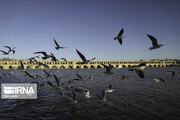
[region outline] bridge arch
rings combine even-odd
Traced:
[[[88,68],[88,66],[86,65],[84,65],[83,68]]]
[[[32,67],[31,66],[27,66],[27,69],[32,69]]]
[[[154,67],[157,67],[155,64]]]
[[[40,66],[35,66],[35,69],[40,69]]]
[[[67,67],[70,69],[74,68],[70,65]]]
[[[64,69],[66,68],[62,65],[61,67],[60,65],[60,69]]]
[[[97,68],[102,68],[102,66],[100,65],[98,65]]]
[[[56,66],[52,66],[51,69],[57,69],[57,67]]]
[[[90,67],[91,68],[95,68],[92,64]]]
[[[81,67],[78,65],[75,67],[79,69]]]
[[[0,66],[0,69],[3,69],[3,66]]]
[[[11,66],[9,66],[9,69],[13,69],[13,67]]]
[[[122,68],[126,68],[126,66],[124,65],[122,65]]]

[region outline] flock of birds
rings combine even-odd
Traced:
[[[87,75],[83,76],[82,76],[77,73],[76,74],[77,78],[73,79],[68,81],[67,85],[66,87],[64,83],[61,83],[62,76],[61,78],[58,78],[55,74],[51,74],[51,73],[53,70],[53,69],[49,72],[43,69],[44,73],[45,74],[47,78],[52,77],[54,77],[56,84],[52,84],[54,83],[50,81],[45,82],[55,90],[58,91],[61,95],[67,98],[75,103],[77,103],[77,92],[83,92],[86,99],[87,97],[87,99],[91,98],[91,92],[87,88],[79,87],[75,88],[70,84],[73,83],[75,81],[82,81],[88,78],[89,79],[94,79],[94,77],[87,77]],[[141,64],[133,66],[128,68],[128,71],[131,71],[136,73],[140,78],[144,78],[144,73],[143,71],[146,67],[146,63],[141,63]],[[106,101],[106,93],[110,93],[114,91],[114,90],[111,84],[106,88],[105,87],[102,91],[102,94],[100,95],[97,94],[97,98],[103,101]],[[56,62],[58,60],[52,53],[48,54],[44,51],[38,51],[40,52],[35,52],[32,54],[40,54],[44,55],[41,58],[44,60],[46,60],[50,58],[51,60]],[[20,68],[25,75],[34,80],[39,79],[37,78],[43,79],[43,77],[39,75],[32,75],[26,71],[23,64],[21,60],[20,61]],[[163,46],[162,44],[158,44],[157,39],[151,35],[147,34],[148,38],[150,39],[152,43],[152,47],[148,48],[151,50],[159,48]],[[89,60],[78,50],[76,49],[77,54],[78,54],[82,61],[83,62],[76,63],[81,65],[84,64],[88,64],[91,60],[95,60],[96,59],[95,57]],[[112,70],[113,66],[109,62],[107,66],[107,64],[102,64],[101,62],[101,65],[107,70],[103,73],[108,74],[113,74]],[[39,56],[35,56],[27,59],[31,62],[29,63],[36,62],[37,65],[47,67],[48,69],[48,66],[47,65],[37,61],[36,58],[40,58],[41,57]],[[114,36],[114,40],[118,40],[121,46],[122,44],[122,39],[124,38],[123,33],[124,33],[124,29],[121,29],[119,33],[115,38]],[[3,55],[7,55],[11,52],[15,53],[15,48],[16,47],[12,48],[8,46],[3,46],[9,49],[10,50],[6,51],[0,50],[3,54]],[[63,47],[59,45],[55,39],[53,39],[55,44],[55,48],[56,50],[68,48],[69,47]],[[167,82],[166,79],[162,78],[154,78],[153,80],[159,85],[160,82]],[[167,74],[171,74],[173,79],[177,72],[175,71],[168,71]],[[71,97],[66,94],[68,90],[71,90],[73,95],[73,97]],[[122,75],[121,80],[125,80],[130,78],[126,75]],[[44,86],[46,84],[40,84],[36,81],[31,82],[33,83],[37,83],[39,87],[40,86]],[[63,60],[67,63],[67,62],[66,58],[60,58]],[[3,73],[3,75],[6,75],[11,73]],[[1,75],[0,78],[1,80]]]

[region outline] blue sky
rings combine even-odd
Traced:
[[[96,57],[96,60],[116,60],[120,61],[127,60],[138,60],[143,59],[147,60],[151,59],[180,58],[179,50],[180,52],[180,13],[180,0],[0,0],[0,50],[8,50],[2,46],[6,45],[16,47],[16,53],[5,56],[0,53],[0,58],[7,57],[18,59],[25,59],[34,56],[33,52],[41,51],[45,51],[48,53],[52,52],[59,59],[63,57],[67,58],[67,60],[80,60],[80,59],[75,50],[76,48],[89,59]],[[152,45],[146,34],[150,34],[157,38],[159,44],[163,44],[166,45],[157,50],[150,51],[149,49]],[[121,45],[116,41],[114,39],[122,28],[124,28],[124,34],[123,45]],[[60,45],[69,47],[68,49],[56,50],[53,38],[55,38]]]

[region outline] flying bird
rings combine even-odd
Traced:
[[[59,80],[55,74],[54,73],[55,82],[56,80],[56,85],[53,84],[49,81],[47,81],[48,84],[56,90],[61,90],[64,84],[65,83],[60,84],[60,78]]]
[[[50,57],[52,58],[51,61],[55,61],[55,62],[59,60],[53,55],[55,54],[49,53],[52,55]]]
[[[47,78],[52,76],[50,73],[53,69],[49,72],[48,72],[43,69],[44,73],[45,73]]]
[[[25,75],[29,76],[29,77],[34,79],[32,80],[36,80],[39,76],[42,80],[43,79],[40,75],[36,75],[34,76],[30,74],[26,71],[25,70]]]
[[[175,71],[169,71],[165,74],[171,74],[172,76],[173,79],[176,73]]]
[[[100,64],[104,66],[105,69],[106,67],[106,72],[103,73],[109,74],[113,74],[113,72],[111,72],[111,71],[113,67],[112,65],[108,63],[108,66],[102,63]]]
[[[77,88],[75,88],[74,91],[77,92],[84,92],[85,98],[91,98],[90,92],[87,88],[79,87]]]
[[[76,76],[79,77],[72,80],[83,80],[88,76],[84,75],[86,76],[81,76],[77,73],[76,72]]]
[[[67,62],[66,58],[60,58],[66,62],[67,65]]]
[[[51,57],[51,55],[48,55],[45,51],[41,51],[39,52],[35,52],[32,54],[43,54],[45,56],[41,57],[44,61],[45,60]]]
[[[57,40],[53,39],[56,45],[55,47],[57,50],[67,48],[69,47],[65,47],[59,46],[59,44],[55,41]]]
[[[76,49],[76,51],[82,60],[84,62],[79,62],[76,64],[86,64],[90,62],[90,60],[87,60],[83,54],[81,53]],[[93,60],[95,60],[95,58],[90,59]]]
[[[165,45],[161,44],[158,44],[157,39],[151,35],[147,34],[147,35],[152,42],[152,47],[148,48],[151,50],[159,48]]]
[[[97,94],[97,97],[101,100],[105,102],[106,101],[105,96],[106,98],[106,91],[107,90],[103,89],[101,96]]]
[[[7,46],[3,46],[9,49],[8,53],[9,52],[11,52],[12,51],[14,55],[15,51],[15,46],[12,50],[11,47]]]
[[[0,50],[0,52],[3,52],[3,55],[8,55],[10,53],[2,50]]]
[[[142,78],[144,78],[144,74],[143,71],[146,67],[146,63],[142,63],[136,66],[131,67],[129,70],[130,71],[135,71],[138,76]]]
[[[152,80],[155,80],[156,84],[159,85],[160,81],[165,82],[167,82],[166,79],[160,78],[155,78]]]
[[[119,42],[122,46],[122,38],[123,38],[125,37],[121,35],[124,33],[124,29],[122,28],[117,37],[114,37],[114,40],[118,39]]]

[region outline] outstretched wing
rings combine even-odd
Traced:
[[[57,40],[53,39],[55,44],[56,44],[57,47],[59,47],[59,44],[55,41]]]
[[[122,36],[123,32],[124,34],[124,29],[122,28],[118,35],[118,37]]]
[[[136,73],[139,77],[144,78],[144,74],[142,70],[135,70]]]
[[[150,39],[152,41],[152,45],[155,46],[157,46],[158,45],[157,40],[156,38],[151,35],[147,34],[147,35]]]
[[[44,56],[48,56],[46,52],[42,51],[38,52],[34,52],[33,54],[43,54]]]
[[[77,52],[80,57],[83,61],[87,61],[86,60],[85,56],[76,49]]]
[[[8,46],[3,46],[9,49],[10,50],[12,49]]]

